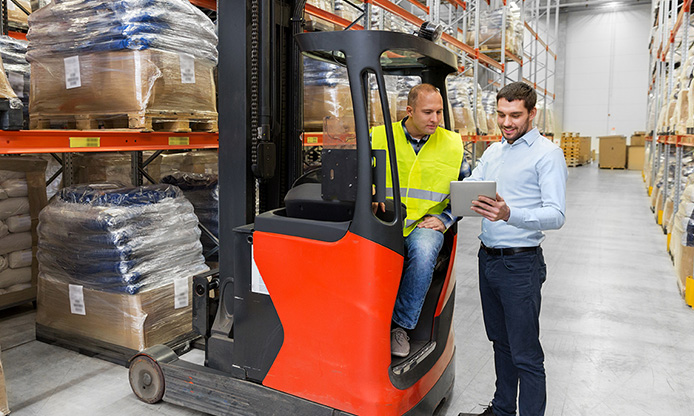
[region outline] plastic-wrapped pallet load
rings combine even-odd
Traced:
[[[349,85],[346,68],[312,59],[304,58],[304,128],[308,131],[322,131],[325,117],[338,118],[348,120],[353,124],[353,110]]]
[[[26,30],[28,18],[28,14],[19,8],[12,0],[7,0],[7,17],[9,25],[13,29],[21,29]],[[29,0],[17,0],[20,5],[27,11],[31,13],[32,10],[31,5]]]
[[[482,103],[482,93],[478,92],[476,105],[474,102],[474,81],[472,77],[465,75],[459,75],[454,77],[449,77],[447,81],[449,88],[449,94],[453,108],[454,118],[460,118],[456,120],[456,127],[462,135],[463,129],[467,130],[468,134],[488,134],[487,118]],[[469,108],[471,113],[476,111],[477,119],[476,117],[477,124],[474,123],[474,118],[464,110],[461,113],[457,108]],[[477,84],[478,91],[482,90]],[[457,121],[461,121],[460,125]]]
[[[176,172],[162,178],[162,183],[178,186],[183,192],[185,197],[193,204],[195,212],[201,224],[217,238],[219,235],[219,197],[218,176],[215,174],[207,174],[183,172]],[[213,240],[203,232],[201,236],[201,241],[203,245],[204,253],[208,253],[217,246]],[[217,257],[216,253],[208,257],[208,261],[216,261]]]
[[[185,336],[191,331],[191,285],[193,276],[209,269],[204,262],[197,219],[193,207],[176,186],[158,185],[122,188],[115,185],[78,185],[62,189],[41,213],[38,231],[39,286],[37,324],[68,337],[75,336],[137,350]]]
[[[522,45],[524,25],[520,13],[520,8],[516,3],[510,2],[508,7],[506,19],[506,28],[502,31],[502,9],[490,10],[485,10],[480,13],[479,31],[479,43],[483,51],[486,50],[500,50],[502,41],[502,32],[505,39],[505,46],[508,51],[516,55],[520,55],[522,51]],[[475,44],[475,37],[474,24],[468,25],[467,42],[470,46]]]
[[[46,204],[45,172],[46,162],[41,159],[29,157],[2,157],[0,161],[0,309],[20,302],[34,300],[36,293],[36,277],[38,268],[34,260],[33,249],[36,245],[35,229],[40,211]]]
[[[77,128],[126,127],[150,130],[157,127],[177,131],[185,131],[200,122],[200,130],[216,130],[216,96],[213,72],[217,62],[217,38],[212,21],[186,0],[63,0],[53,2],[31,14],[29,23],[27,60],[31,63],[31,128],[44,128],[52,125],[69,126],[73,123]]]
[[[0,37],[0,53],[7,78],[12,88],[16,95],[21,101],[23,105],[24,127],[28,127],[28,120],[30,82],[30,65],[26,60],[26,56],[28,41],[15,39],[4,35]]]
[[[694,213],[694,184],[690,182],[686,187],[682,195],[680,204],[677,212],[674,217],[670,245],[670,250],[673,258],[677,279],[678,285],[682,294],[685,295],[685,288],[687,284],[687,280],[691,277],[694,270],[694,222],[691,217]],[[694,287],[689,290],[694,293]]]
[[[482,103],[484,110],[486,120],[488,135],[501,135],[501,132],[498,126],[497,120],[496,103],[496,92],[485,90],[481,92],[482,98]]]

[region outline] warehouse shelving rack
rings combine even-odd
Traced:
[[[74,175],[73,154],[79,152],[131,152],[132,180],[134,185],[141,185],[145,178],[154,183],[145,170],[146,166],[165,150],[217,149],[219,145],[219,134],[200,132],[177,133],[171,132],[142,132],[135,130],[20,130],[18,131],[0,131],[0,170],[3,155],[34,154],[50,154],[61,164],[61,168],[52,177],[47,180],[47,184],[51,184],[62,172],[64,185],[72,185]],[[35,300],[35,287],[32,291],[24,291],[2,295],[3,299],[0,303],[1,309]],[[216,0],[189,0],[195,5],[216,10]],[[26,40],[26,36],[23,32],[7,31],[7,24],[1,26],[2,32],[18,39]],[[218,250],[218,239],[208,230],[201,226],[201,230],[217,243],[217,247],[205,255],[210,255]],[[149,159],[143,160],[142,151],[155,151]],[[7,0],[1,0],[3,11],[7,11]]]
[[[680,59],[682,66],[686,62],[691,42],[688,35],[691,23],[690,14],[692,0],[684,0],[678,11],[677,0],[662,0],[659,2],[658,25],[659,30],[655,34],[651,47],[651,52],[657,47],[655,55],[651,53],[651,60],[649,68],[654,68],[655,74],[650,78],[649,92],[654,93],[654,99],[649,102],[650,106],[648,114],[653,114],[653,126],[650,137],[646,139],[650,149],[650,160],[646,161],[651,167],[650,181],[647,185],[649,196],[653,191],[656,175],[661,166],[661,157],[666,170],[669,164],[673,146],[675,150],[675,191],[669,189],[667,178],[663,181],[661,204],[653,207],[657,215],[658,224],[663,225],[662,217],[665,205],[671,191],[673,191],[673,212],[678,211],[681,194],[680,187],[682,167],[683,147],[694,146],[694,136],[680,134],[676,134],[675,126],[670,125],[668,120],[664,131],[658,131],[658,119],[663,108],[667,111],[670,106],[673,94],[676,56]],[[675,45],[677,34],[682,29],[682,39],[679,49]]]
[[[519,0],[524,27],[530,34],[528,43],[523,41],[522,54],[515,54],[506,47],[505,27],[510,5],[509,0],[485,0],[468,2],[460,0],[427,0],[426,5],[414,0],[403,0],[398,3],[387,0],[365,0],[358,9],[362,12],[354,22],[309,4],[304,8],[307,14],[346,29],[354,30],[371,29],[371,17],[374,6],[409,23],[413,31],[427,20],[443,26],[442,43],[458,54],[461,73],[467,68],[472,68],[474,77],[473,102],[476,103],[480,91],[493,86],[502,87],[508,82],[522,80],[533,86],[544,99],[544,106],[541,110],[547,114],[547,106],[556,100],[556,95],[549,90],[549,83],[556,72],[549,68],[556,63],[557,55],[551,48],[558,44],[558,24],[559,0],[548,0],[545,6],[541,6],[541,0]],[[502,25],[501,48],[497,50],[485,50],[486,39],[481,39],[479,25],[481,12],[502,10]],[[478,135],[461,135],[462,140],[467,144],[467,151],[471,154],[473,167],[477,159],[475,142],[487,143],[501,140],[500,136],[488,135],[478,131]],[[322,146],[322,133],[308,133],[304,133],[304,145],[309,147]],[[458,37],[465,37],[470,29],[474,34],[474,44],[469,46]],[[544,19],[546,23],[544,32],[547,41],[543,40],[541,23]],[[480,78],[487,78],[488,82],[478,89]],[[554,33],[550,29],[550,20],[554,13]],[[473,117],[477,125],[477,111],[473,109]]]

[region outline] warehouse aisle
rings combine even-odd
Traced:
[[[665,251],[665,237],[654,222],[640,172],[600,170],[594,165],[570,169],[567,203],[567,222],[562,230],[551,232],[543,245],[548,266],[548,279],[543,289],[542,333],[548,377],[548,416],[646,416],[689,416],[694,414],[694,391],[690,383],[694,370],[694,312],[685,305],[678,292],[672,265]],[[200,415],[196,412],[165,403],[147,405],[138,401],[130,391],[125,368],[35,341],[1,351],[13,416],[53,415],[58,416]],[[477,288],[476,255],[478,245],[479,219],[466,219],[460,224],[455,322],[457,346],[456,361],[457,378],[453,397],[444,410],[443,415],[455,416],[462,411],[475,411],[492,398],[494,381],[491,345],[484,334]],[[27,324],[27,314],[8,323],[0,321],[0,332]],[[191,359],[200,360],[201,352],[197,350]],[[6,342],[6,334],[0,334],[0,344]]]
[[[561,230],[548,232],[543,247],[548,269],[548,278],[543,288],[543,302],[541,316],[541,336],[545,352],[548,387],[547,416],[647,416],[691,416],[694,412],[694,391],[691,381],[694,370],[694,311],[686,306],[678,291],[673,267],[666,252],[666,237],[655,223],[640,172],[598,169],[596,164],[570,169],[567,193],[567,222]],[[460,411],[476,411],[492,399],[494,378],[491,342],[487,341],[481,316],[476,267],[477,235],[479,231],[479,220],[463,220],[459,236],[456,312],[457,373],[455,395],[445,414],[457,416]]]

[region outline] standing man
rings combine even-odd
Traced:
[[[495,199],[480,196],[479,201],[473,201],[473,210],[483,216],[480,248],[478,253],[479,283],[483,315],[488,338],[493,344],[496,379],[496,389],[491,405],[479,416],[516,416],[517,404],[520,416],[543,416],[546,408],[546,386],[543,351],[539,339],[539,319],[541,299],[541,287],[546,278],[546,268],[540,243],[546,238],[542,231],[562,228],[565,221],[565,194],[567,169],[563,153],[559,147],[542,136],[537,129],[532,127],[532,121],[536,114],[536,93],[529,85],[518,81],[502,88],[497,95],[497,121],[503,136],[501,143],[495,143],[486,150],[468,181],[496,181],[498,192]]]
[[[443,113],[443,101],[440,93],[432,84],[421,84],[412,88],[408,94],[407,115],[403,120],[392,124],[394,137],[401,199],[406,206],[407,216],[405,220],[403,234],[405,238],[405,263],[393,315],[393,327],[391,333],[391,353],[399,357],[407,357],[411,351],[407,331],[416,327],[431,282],[437,256],[442,246],[445,232],[454,222],[453,218],[443,212],[449,203],[450,182],[458,179],[463,153],[462,141],[460,135],[439,127]],[[372,148],[387,150],[385,126],[377,126],[372,131]],[[388,161],[387,166],[387,196],[393,197],[393,188]]]

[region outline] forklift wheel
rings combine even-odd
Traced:
[[[141,400],[151,404],[159,402],[162,398],[165,390],[164,377],[162,370],[155,360],[145,355],[139,355],[131,361],[129,371],[129,379],[131,387],[135,395]]]

